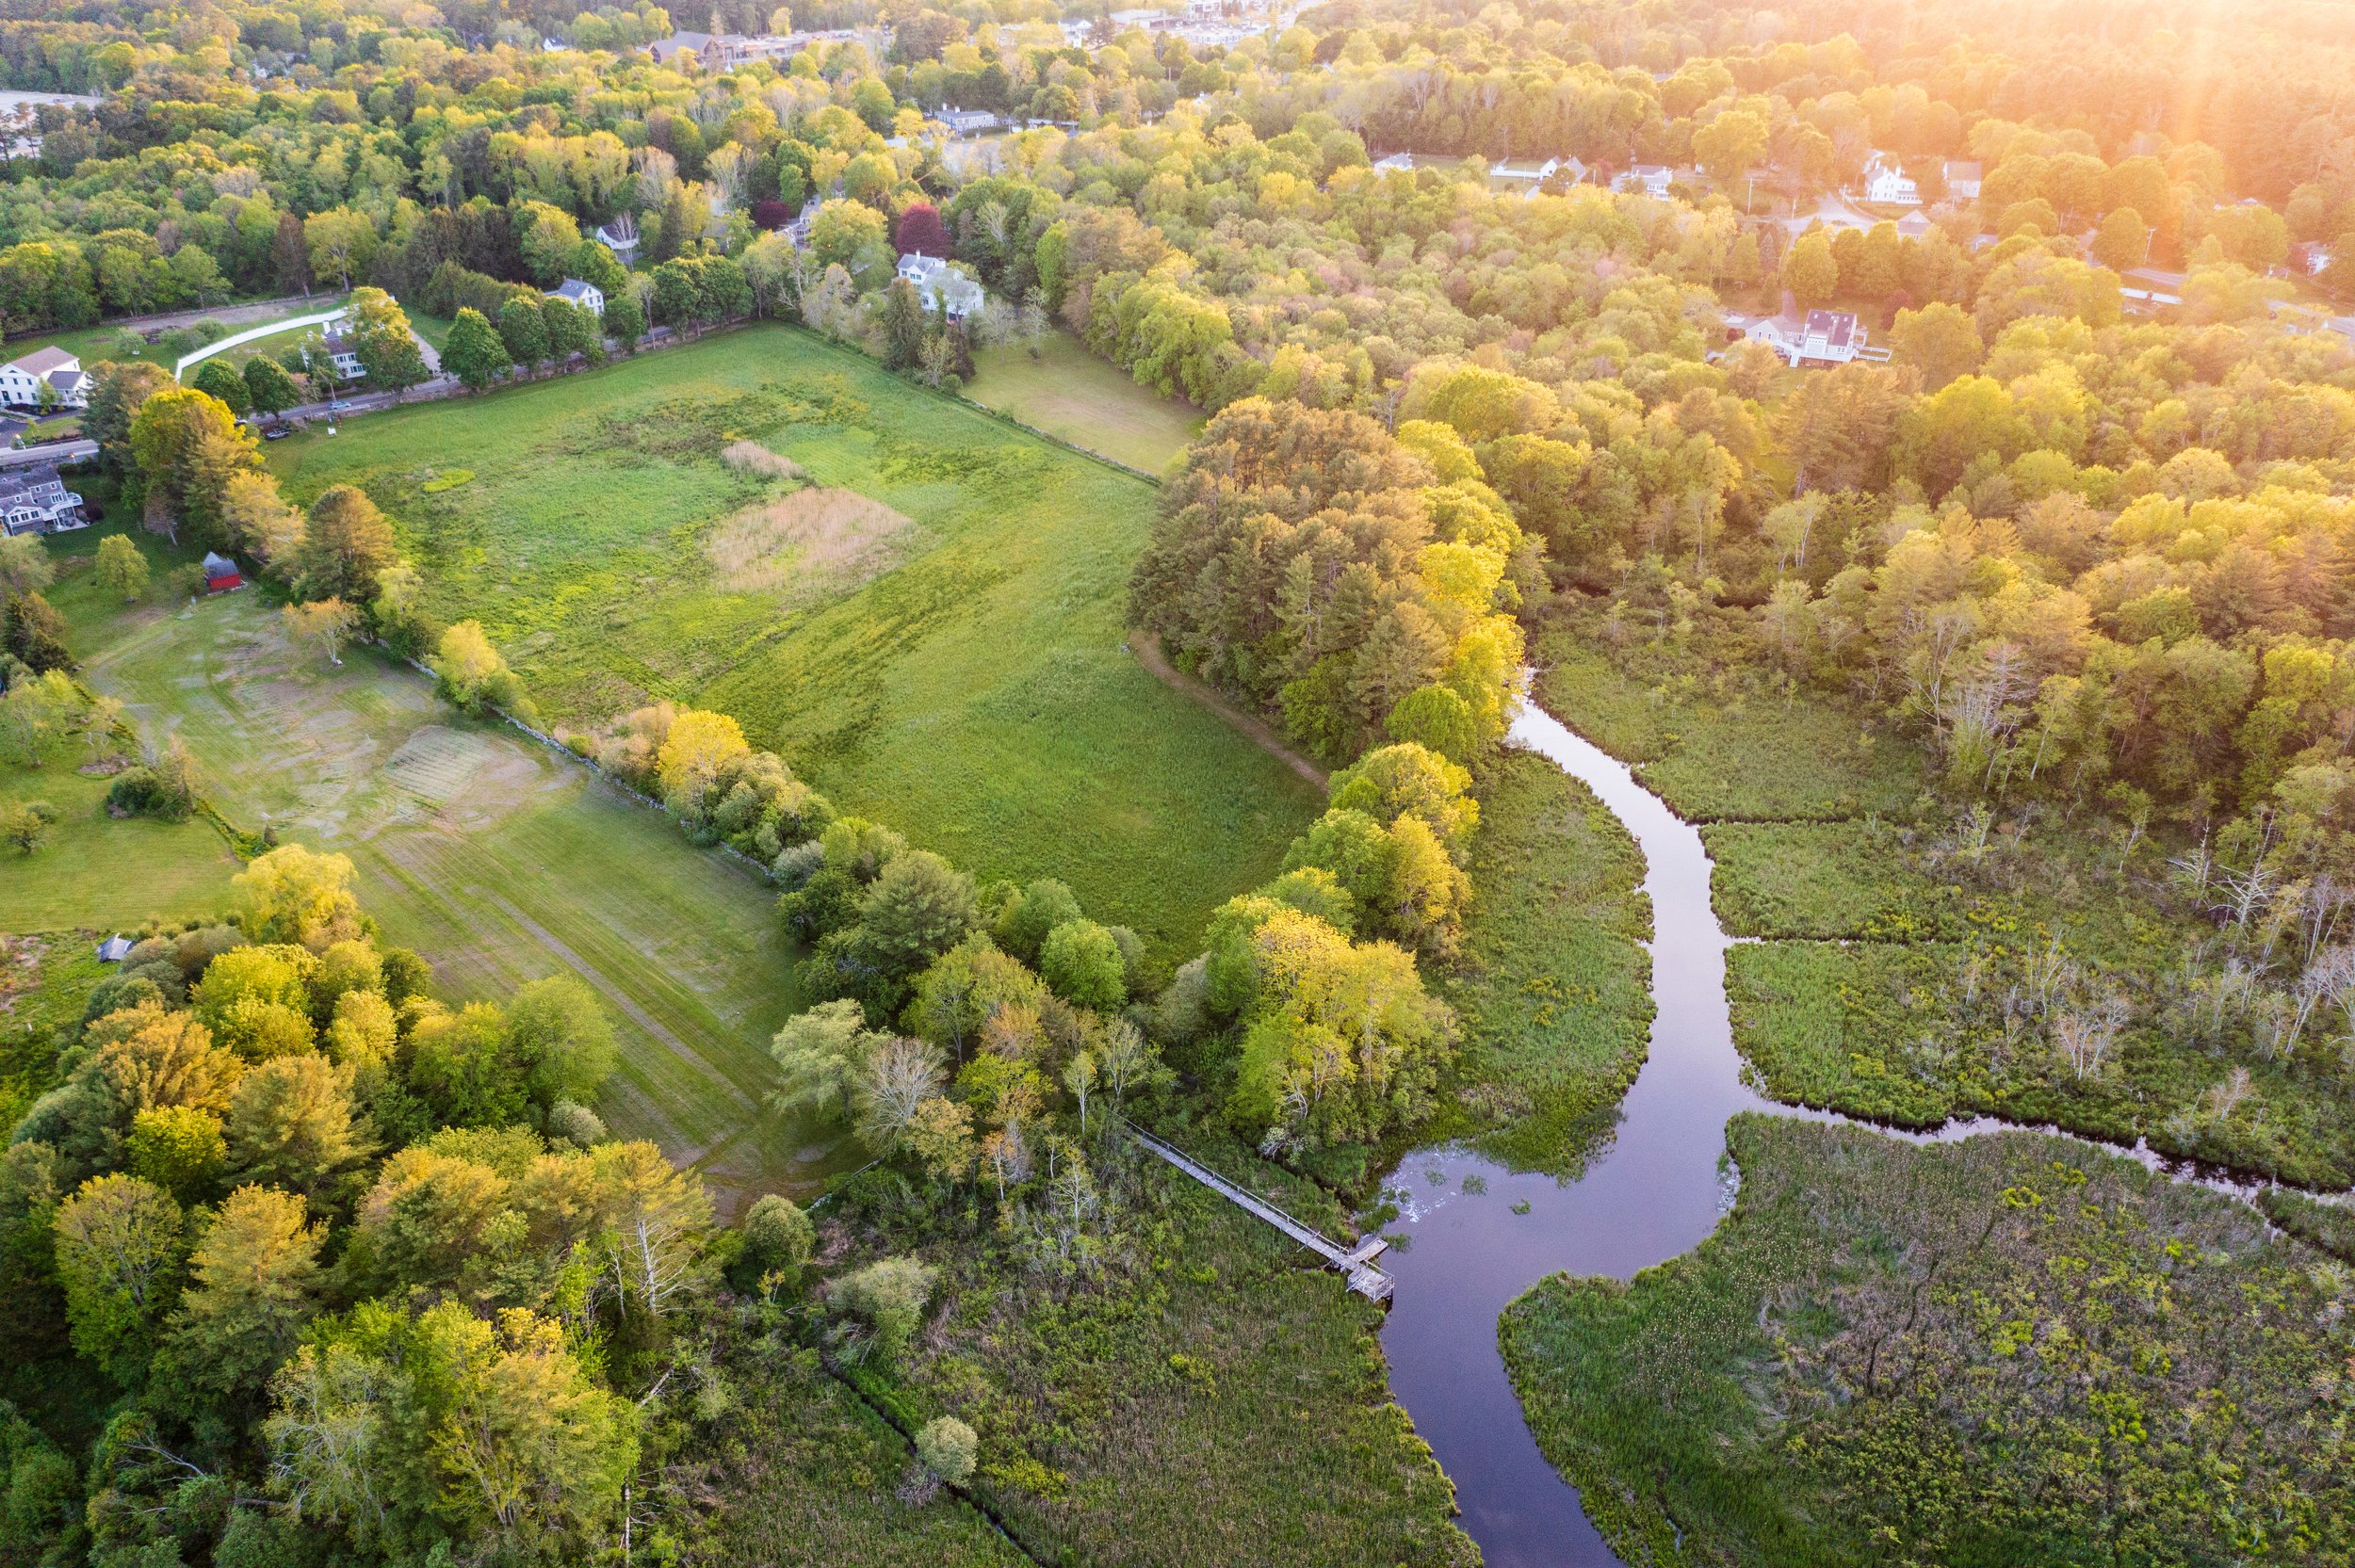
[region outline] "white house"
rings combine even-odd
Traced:
[[[0,402],[22,408],[42,407],[44,387],[58,406],[76,410],[87,406],[88,380],[75,355],[55,347],[47,347],[0,366]]]
[[[1983,168],[1980,162],[1948,160],[1943,163],[1943,175],[1950,199],[1959,202],[1979,200],[1983,186]]]
[[[0,475],[0,532],[9,537],[30,533],[60,532],[85,527],[88,521],[82,494],[67,490],[53,469],[37,467]]]
[[[605,298],[601,290],[595,285],[581,280],[567,277],[555,288],[546,291],[546,298],[562,299],[576,307],[588,310],[601,318],[605,306]]]
[[[941,308],[950,320],[962,320],[981,311],[984,294],[979,283],[964,273],[951,268],[947,260],[913,251],[900,259],[897,275],[913,283],[927,310]]]
[[[1674,170],[1668,166],[1638,164],[1632,167],[1620,182],[1622,189],[1639,188],[1652,197],[1665,199],[1675,176]]]
[[[634,216],[624,213],[608,224],[600,225],[594,232],[594,237],[609,248],[625,267],[635,256],[640,244],[640,234]]]
[[[1876,152],[1866,166],[1862,188],[1864,201],[1881,204],[1917,206],[1922,203],[1917,183],[1888,154]]]
[[[1535,186],[1556,172],[1562,161],[1557,158],[1501,160],[1491,164],[1488,172],[1492,179],[1523,183]]]
[[[991,111],[973,109],[959,109],[950,105],[935,117],[952,136],[979,134],[997,129],[1003,123],[1000,116]]]
[[[1415,169],[1415,157],[1411,153],[1399,152],[1388,154],[1374,161],[1372,167],[1376,173],[1398,172],[1413,172]]]
[[[1795,368],[1805,364],[1840,364],[1860,360],[1885,364],[1891,357],[1889,349],[1871,347],[1857,316],[1850,313],[1815,310],[1798,317],[1787,304],[1785,314],[1756,317],[1729,314],[1725,319],[1730,335],[1766,345]]]
[[[347,382],[360,380],[366,373],[356,349],[356,341],[339,327],[331,327],[322,337],[319,356],[314,356],[313,364],[316,372],[320,358],[324,359],[326,366],[337,380]]]

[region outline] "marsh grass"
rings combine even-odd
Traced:
[[[1884,1563],[2341,1562],[2355,1541],[2355,1501],[2335,1438],[2315,1440],[2344,1409],[2339,1378],[2317,1375],[2344,1359],[2347,1279],[2230,1200],[2067,1141],[2022,1132],[1918,1148],[1859,1130],[1745,1114],[1728,1127],[1742,1183],[1735,1211],[1700,1248],[1626,1282],[1553,1277],[1506,1309],[1500,1342],[1541,1449],[1580,1489],[1587,1511],[1624,1560],[1831,1568]]]

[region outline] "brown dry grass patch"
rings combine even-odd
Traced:
[[[720,523],[706,542],[706,551],[726,590],[747,593],[801,592],[864,582],[895,563],[913,541],[916,525],[907,516],[854,491],[813,486],[746,509]]]
[[[723,461],[731,468],[782,479],[799,479],[806,477],[806,471],[790,459],[749,440],[738,440],[722,452]]]

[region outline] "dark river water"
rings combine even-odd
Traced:
[[[1646,1064],[1622,1104],[1616,1131],[1574,1184],[1508,1169],[1459,1146],[1422,1150],[1403,1159],[1389,1186],[1406,1190],[1400,1220],[1385,1229],[1412,1240],[1381,1259],[1397,1285],[1382,1336],[1394,1393],[1456,1486],[1463,1528],[1479,1543],[1491,1568],[1616,1564],[1618,1560],[1583,1513],[1578,1495],[1543,1458],[1527,1428],[1497,1346],[1497,1319],[1507,1302],[1552,1272],[1624,1277],[1686,1252],[1708,1236],[1731,1205],[1736,1179],[1723,1165],[1725,1122],[1746,1108],[1830,1122],[1843,1119],[1775,1104],[1743,1085],[1724,984],[1727,938],[1710,904],[1711,864],[1699,833],[1636,782],[1630,768],[1529,703],[1512,728],[1511,742],[1547,756],[1593,789],[1629,830],[1644,852],[1655,932],[1649,947],[1656,1010]],[[1945,1141],[1997,1129],[2002,1123],[1974,1119],[1907,1140]]]

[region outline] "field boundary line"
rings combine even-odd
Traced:
[[[960,390],[953,392],[911,381],[884,366],[879,360],[850,345],[841,343],[801,323],[775,318],[778,325],[837,354],[850,357],[877,371],[916,388],[963,406],[992,420],[1013,428],[1040,440],[1161,488],[1161,477],[1030,424],[971,397]]]
[[[1203,706],[1320,790],[1330,786],[1327,773],[1284,741],[1270,724],[1238,707],[1206,683],[1174,667],[1162,653],[1158,636],[1142,630],[1132,631],[1123,645],[1145,670],[1171,689]]]

